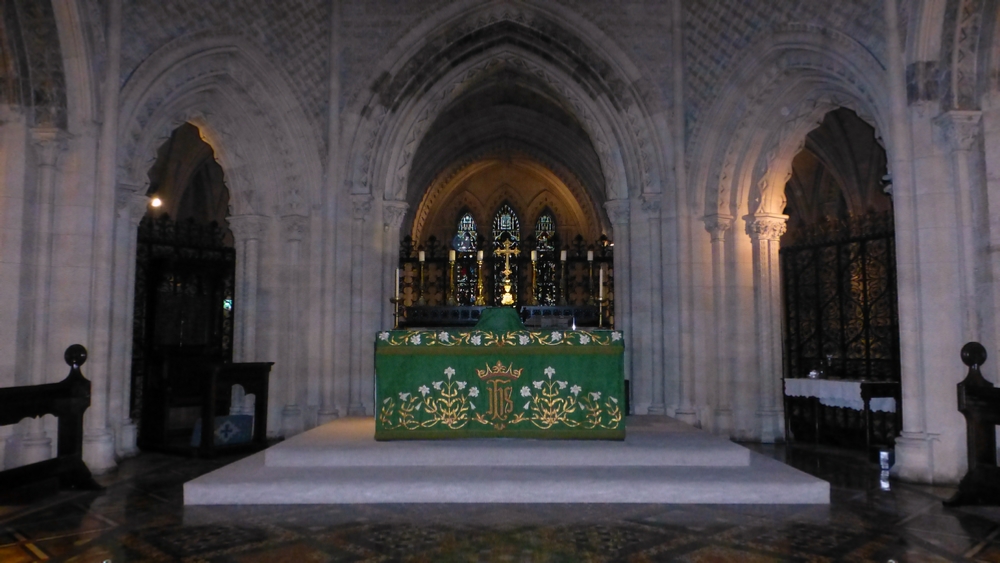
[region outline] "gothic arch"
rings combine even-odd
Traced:
[[[232,195],[232,215],[306,215],[318,200],[322,170],[318,146],[304,113],[295,101],[286,78],[255,48],[242,39],[196,34],[180,38],[162,47],[141,65],[124,86],[121,98],[122,116],[119,128],[120,182],[139,188],[146,184],[145,175],[159,147],[180,124],[189,122],[198,127],[226,172]]]
[[[636,80],[639,74],[597,29],[555,11],[518,4],[498,3],[485,9],[473,2],[462,2],[441,12],[409,33],[378,67],[380,75],[372,90],[358,94],[352,103],[356,112],[364,116],[354,132],[354,152],[350,157],[348,185],[353,193],[380,193],[387,200],[404,200],[413,154],[432,123],[448,104],[491,72],[504,67],[538,80],[584,126],[600,158],[608,200],[627,198],[631,192],[659,191],[663,175],[653,118],[648,107],[657,96],[641,94]],[[594,60],[585,60],[575,53],[582,51]]]
[[[740,70],[731,77],[723,96],[716,101],[708,114],[714,117],[700,127],[694,140],[692,171],[695,207],[704,209],[704,214],[731,216],[749,212],[780,213],[785,179],[790,171],[791,160],[804,143],[806,133],[817,125],[828,111],[841,106],[853,110],[880,133],[887,130],[888,105],[885,69],[879,61],[857,41],[835,31],[806,25],[788,25],[761,41],[745,54],[745,64],[734,65]],[[730,139],[723,143],[722,134]]]

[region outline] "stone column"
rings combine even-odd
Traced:
[[[726,253],[725,242],[726,232],[732,228],[733,216],[717,214],[706,217],[706,228],[711,235],[713,304],[715,332],[715,360],[714,371],[716,375],[715,388],[715,431],[722,435],[730,435],[732,428],[732,378],[731,363],[726,353],[729,346],[729,332],[726,320],[727,300],[725,269]]]
[[[131,365],[133,346],[133,322],[135,306],[135,281],[137,253],[137,229],[147,210],[149,198],[141,194],[138,186],[120,184],[118,189],[116,225],[115,266],[115,293],[126,298],[113,300],[113,336],[111,394],[112,421],[117,423],[116,454],[120,457],[130,457],[139,453],[136,444],[137,428],[131,417]]]
[[[300,215],[288,215],[281,218],[282,231],[285,239],[286,257],[286,267],[284,299],[284,324],[281,337],[284,341],[281,347],[283,358],[282,370],[287,392],[286,403],[282,411],[282,434],[286,438],[302,432],[304,427],[301,407],[298,405],[300,372],[301,344],[304,340],[302,332],[300,259],[302,243],[308,224],[308,217]]]
[[[651,342],[651,380],[652,400],[647,412],[651,415],[666,415],[664,388],[664,345],[662,284],[664,262],[661,250],[662,223],[661,206],[662,198],[660,194],[647,194],[642,197],[642,207],[649,223],[649,262],[651,269],[651,276],[649,305],[651,310],[651,325],[652,329]]]
[[[366,415],[362,399],[362,347],[371,344],[366,341],[371,335],[364,334],[363,298],[365,251],[365,222],[370,218],[373,198],[370,194],[354,194],[352,198],[352,209],[353,213],[351,239],[351,303],[350,400],[348,408],[348,416],[362,416]]]
[[[959,288],[962,319],[962,342],[983,340],[981,315],[991,313],[991,307],[985,306],[977,294],[976,266],[981,263],[977,258],[976,240],[986,240],[986,236],[976,237],[976,211],[981,210],[985,213],[986,207],[982,184],[976,178],[981,163],[973,160],[980,158],[980,152],[972,150],[978,147],[981,129],[982,115],[980,111],[963,111],[955,110],[944,113],[935,120],[951,152],[954,190],[956,198],[956,224],[958,233],[960,274],[961,284]]]
[[[613,200],[605,203],[605,207],[614,230],[614,249],[615,295],[614,328],[622,333],[626,343],[624,359],[624,375],[633,383],[631,369],[631,351],[630,344],[632,314],[631,309],[631,281],[630,270],[631,266],[630,245],[630,200]],[[636,401],[632,400],[630,404],[634,405]]]
[[[776,214],[758,214],[745,217],[747,234],[751,237],[753,257],[755,323],[757,338],[759,397],[757,413],[761,442],[770,443],[783,439],[783,403],[777,399],[783,392],[780,384],[782,376],[782,312],[779,257],[780,238],[786,229],[787,216]]]
[[[399,262],[400,234],[400,228],[409,206],[406,202],[394,200],[385,201],[383,212],[385,239],[384,261],[382,268],[382,290],[381,294],[383,306],[382,328],[392,328],[394,307],[388,299],[394,297],[395,281],[393,277]]]
[[[256,348],[257,303],[259,276],[260,243],[267,231],[269,218],[261,215],[240,215],[226,218],[233,234],[236,250],[236,274],[234,298],[234,362],[254,362],[258,356]]]
[[[34,247],[35,263],[33,282],[33,314],[30,363],[31,385],[49,383],[48,378],[53,375],[45,372],[51,355],[48,346],[52,277],[53,231],[55,208],[55,186],[58,157],[65,147],[66,134],[57,128],[34,128],[30,132],[35,151],[38,171],[35,204],[35,243]],[[52,443],[44,428],[41,417],[27,420],[23,427],[20,461],[22,465],[45,460],[52,457]]]

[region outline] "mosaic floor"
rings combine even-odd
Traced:
[[[34,561],[109,562],[141,561],[230,562],[435,562],[458,561],[535,562],[626,561],[756,562],[773,561],[819,562],[830,561],[1000,561],[1000,508],[945,509],[939,501],[954,492],[948,489],[881,482],[878,469],[852,452],[752,445],[753,449],[831,482],[830,506],[582,505],[429,505],[182,507],[182,483],[235,459],[206,461],[147,454],[123,462],[117,473],[99,478],[107,490],[97,493],[63,493],[28,506],[0,506],[0,562],[11,563]]]

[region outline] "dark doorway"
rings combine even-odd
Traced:
[[[235,274],[235,251],[232,247],[232,236],[225,222],[228,205],[228,195],[221,168],[215,160],[211,147],[201,139],[197,128],[185,123],[176,130],[159,152],[157,160],[150,172],[150,196],[154,202],[140,224],[138,234],[133,338],[132,401],[133,419],[140,421],[138,444],[143,449],[185,449],[189,447],[202,402],[199,365],[207,361],[232,361],[232,345]]]

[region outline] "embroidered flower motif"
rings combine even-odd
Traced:
[[[537,389],[541,389],[543,382],[543,381],[538,380],[540,381],[535,381],[533,382],[533,386]]]
[[[591,339],[588,335],[584,334],[580,334],[579,337],[579,341],[581,345],[585,345],[589,343]]]
[[[470,397],[477,397],[479,396],[479,392],[478,387],[474,387],[469,390],[469,393],[468,393]]]
[[[463,390],[467,386],[467,382],[461,381],[456,383],[458,384],[457,385],[460,390]]]
[[[475,404],[470,402],[469,404],[470,408],[470,409],[475,410],[476,408]]]
[[[613,397],[610,397],[610,399],[613,403],[617,404],[618,402],[617,398]]]
[[[454,368],[449,366],[444,370],[444,374],[450,379],[455,373],[455,372]]]
[[[523,407],[524,410],[529,410],[531,402],[529,400],[528,403],[527,401]]]
[[[531,393],[530,389],[526,386],[523,386],[520,392],[521,396],[524,397],[531,397]]]
[[[570,388],[570,392],[575,396],[577,396],[582,390],[580,386],[578,385],[574,385]]]
[[[554,342],[558,342],[562,340],[562,333],[558,331],[554,331],[556,332],[551,333],[551,341]]]
[[[438,339],[443,342],[449,342],[450,337],[449,333],[443,331],[438,334]]]
[[[414,410],[419,411],[422,405],[422,403],[417,403],[416,408],[415,406]]]
[[[550,380],[556,371],[555,370],[552,366],[548,366],[544,371],[544,373]]]
[[[430,391],[430,389],[425,385],[423,385],[418,388],[418,391],[423,395],[421,396],[426,396]]]
[[[601,393],[599,392],[591,392],[590,395],[593,400],[599,400],[601,397]]]
[[[421,335],[419,334],[415,334],[410,337],[410,341],[412,344],[419,345],[421,342]]]
[[[399,395],[400,400],[406,401],[410,395],[410,393],[402,393],[402,391]]]
[[[443,383],[443,381],[436,381],[432,383],[432,385],[435,390],[441,390],[441,387]]]
[[[390,334],[389,332],[385,331],[379,333],[379,339],[383,341],[388,341]]]
[[[621,340],[622,336],[622,333],[618,331],[613,331],[611,337],[613,342],[620,340]]]
[[[530,337],[527,335],[522,335],[524,334],[520,335],[519,336],[519,341],[520,345],[528,345],[530,342]]]
[[[568,383],[569,382],[563,381],[557,381],[557,385],[558,384],[560,389],[564,389],[567,387]]]
[[[481,345],[481,336],[479,335],[473,335],[469,340],[473,343],[472,344],[477,346]]]

